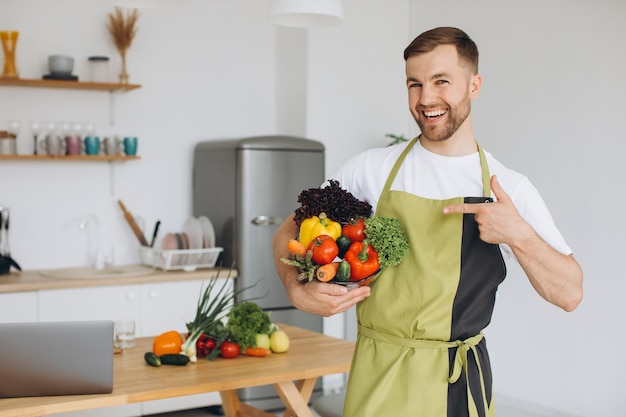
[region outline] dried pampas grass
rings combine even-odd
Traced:
[[[137,8],[124,14],[121,8],[117,7],[115,9],[115,13],[109,13],[109,21],[107,27],[111,35],[113,42],[121,57],[122,61],[122,70],[120,74],[120,82],[124,84],[128,82],[128,75],[126,72],[126,52],[130,47],[137,31],[137,27],[136,26],[139,15]]]

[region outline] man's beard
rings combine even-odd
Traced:
[[[471,101],[467,96],[461,103],[454,108],[450,108],[446,114],[447,120],[444,125],[433,125],[427,124],[422,121],[423,113],[424,108],[420,108],[418,117],[413,116],[417,123],[424,138],[433,142],[442,142],[450,138],[466,120],[470,113],[471,109]],[[440,109],[443,106],[433,106]]]

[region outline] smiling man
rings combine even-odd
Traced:
[[[431,142],[440,142],[448,148],[456,144],[448,141],[454,136],[458,138],[469,135],[473,137],[470,117],[471,107],[471,100],[477,97],[483,80],[477,72],[477,62],[472,58],[479,56],[474,48],[466,47],[463,52],[465,56],[458,52],[456,46],[447,44],[440,45],[429,51],[422,51],[422,49],[434,46],[427,43],[416,50],[407,49],[405,53],[407,80],[410,110],[420,129],[424,138]]]
[[[582,300],[582,271],[539,194],[526,177],[505,167],[476,143],[471,122],[471,102],[478,97],[482,82],[478,69],[478,49],[468,35],[457,28],[441,27],[422,33],[405,49],[406,77],[410,111],[420,128],[422,134],[408,143],[385,148],[369,150],[351,159],[333,178],[358,198],[370,202],[376,215],[398,218],[406,229],[410,244],[409,252],[401,264],[384,270],[371,288],[363,287],[350,291],[341,286],[319,282],[301,283],[296,280],[297,270],[281,263],[287,240],[298,233],[291,217],[276,232],[274,243],[277,270],[294,305],[308,312],[325,315],[335,314],[357,304],[358,340],[347,389],[344,417],[416,416],[435,417],[491,417],[495,415],[491,369],[483,329],[490,323],[497,288],[506,276],[505,259],[518,261],[539,296],[566,311],[573,311]]]

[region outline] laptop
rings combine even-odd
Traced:
[[[69,321],[63,322],[11,323],[0,323],[0,398],[63,395],[110,393],[113,388],[113,321]]]

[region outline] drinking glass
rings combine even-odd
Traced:
[[[124,349],[133,347],[135,343],[135,321],[128,319],[114,321],[114,346],[118,348]]]

